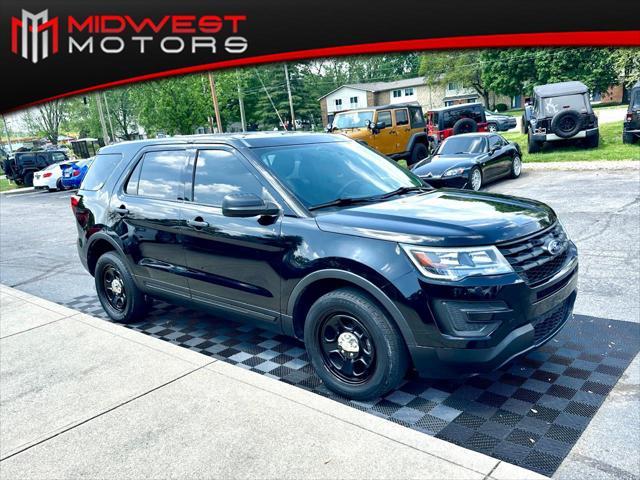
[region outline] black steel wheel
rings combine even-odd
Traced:
[[[370,334],[365,326],[350,314],[342,313],[334,313],[324,319],[320,328],[318,340],[322,349],[322,356],[325,366],[345,382],[356,384],[364,382],[369,378],[373,370],[375,361],[375,348]]]
[[[304,329],[304,341],[312,365],[318,375],[329,389],[345,397],[362,400],[377,398],[397,387],[403,379],[410,362],[406,345],[394,322],[375,300],[365,292],[355,288],[345,287],[330,292],[322,296],[312,305],[307,314]]]
[[[136,285],[125,263],[114,251],[103,254],[97,261],[94,274],[97,293],[103,308],[112,320],[123,323],[129,323],[142,319],[147,312],[150,305],[144,294]]]

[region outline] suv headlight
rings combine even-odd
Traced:
[[[447,177],[460,175],[464,173],[465,169],[463,168],[454,168],[447,170],[443,175],[443,177]]]
[[[495,246],[482,247],[448,248],[426,247],[407,245],[400,245],[421,273],[430,278],[441,280],[457,281],[470,276],[483,276],[503,274],[513,272],[512,267]]]

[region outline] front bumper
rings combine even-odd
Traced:
[[[505,285],[494,284],[489,290],[486,285],[475,286],[471,283],[464,288],[470,292],[483,290],[483,294],[476,300],[462,302],[451,297],[445,300],[451,304],[473,305],[475,318],[479,319],[491,314],[498,322],[499,326],[486,337],[458,337],[447,332],[446,324],[452,325],[450,318],[443,318],[443,310],[432,306],[440,300],[431,297],[431,310],[435,324],[429,338],[424,337],[409,348],[416,370],[423,376],[433,378],[452,378],[492,371],[547,342],[555,336],[572,316],[573,307],[577,294],[578,269],[577,252],[572,244],[572,255],[560,271],[542,284],[532,287],[521,281],[513,282],[513,276],[505,275]],[[436,288],[435,293],[439,298],[447,295],[446,290]],[[482,312],[483,304],[487,306],[486,311]]]
[[[534,133],[532,136],[533,140],[538,142],[551,141],[558,141],[589,138],[600,135],[598,127],[586,130],[582,130],[575,135],[571,137],[567,138],[560,137],[555,134],[551,133]]]
[[[465,188],[469,182],[468,173],[466,172],[461,175],[448,177],[436,176],[438,175],[429,177],[425,176],[421,177],[422,180],[426,182],[430,185],[435,188]]]

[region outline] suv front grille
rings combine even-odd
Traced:
[[[555,332],[567,318],[572,308],[572,297],[569,297],[568,299],[547,313],[535,319],[532,323],[534,330],[534,344],[538,344],[542,342]]]
[[[553,227],[541,233],[523,240],[500,245],[497,247],[514,269],[528,285],[536,285],[551,277],[561,269],[567,258],[569,241],[560,224],[556,223]],[[558,245],[558,250],[555,255],[550,253],[547,248],[554,240]]]

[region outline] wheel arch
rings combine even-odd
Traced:
[[[411,152],[414,146],[418,143],[423,143],[428,148],[429,141],[429,137],[426,132],[415,132],[411,137],[407,146],[407,152]]]
[[[289,298],[286,310],[286,315],[290,320],[290,325],[284,327],[288,332],[298,338],[303,338],[303,333],[306,314],[313,303],[319,298],[330,291],[344,287],[353,287],[366,293],[374,299],[378,304],[391,318],[398,329],[408,347],[415,345],[415,338],[407,322],[399,309],[384,291],[369,280],[355,273],[337,269],[323,269],[309,274],[300,281],[293,290]]]
[[[97,260],[105,253],[111,251],[115,251],[124,258],[124,253],[122,248],[115,240],[105,233],[101,232],[98,232],[91,236],[87,249],[87,268],[90,274],[94,276]]]

